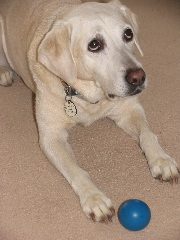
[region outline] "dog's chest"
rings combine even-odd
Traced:
[[[73,100],[75,101],[73,101],[75,105],[77,110],[77,114],[75,117],[78,123],[82,123],[83,125],[87,126],[91,124],[95,121],[101,118],[106,117],[112,106],[111,105],[107,100],[100,101],[99,103],[95,104],[86,103],[85,101]]]

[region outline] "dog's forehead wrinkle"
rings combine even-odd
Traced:
[[[119,43],[123,41],[122,35],[126,25],[123,24],[123,27],[117,23],[110,26],[106,26],[108,25],[103,23],[101,25],[99,22],[95,21],[94,24],[89,24],[88,22],[86,26],[86,22],[78,24],[79,27],[72,27],[71,35],[72,39],[71,40],[75,41],[77,44],[85,42],[89,42],[94,38],[98,38],[103,39],[106,43],[109,42],[109,46],[117,48],[118,51],[120,45],[121,46],[123,45]],[[81,35],[79,35],[79,32],[81,28]]]
[[[78,21],[80,25],[81,25],[85,23],[86,25],[95,23],[99,21],[101,21],[101,25],[103,23],[107,25],[108,24],[115,24],[115,22],[119,23],[120,24],[126,21],[122,13],[119,8],[112,7],[109,5],[98,3],[92,3],[92,1],[89,5],[89,3],[85,3],[73,9],[66,17],[68,21],[74,23],[75,26]]]
[[[111,16],[113,12],[113,15],[123,15],[121,9],[118,7],[116,6],[115,8],[113,5],[109,5],[100,3],[91,2],[89,3],[85,3],[81,5],[80,5],[74,9],[74,12],[75,14],[78,13],[86,17],[87,19],[87,16],[90,17],[90,15],[95,15],[97,16],[99,14],[105,14],[109,16]]]
[[[72,25],[73,28],[78,28],[80,30],[86,29],[88,26],[91,29],[96,28],[103,29],[107,29],[112,31],[113,29],[114,28],[119,29],[123,29],[127,28],[127,23],[125,21],[121,21],[116,19],[113,19],[113,17],[109,17],[103,16],[97,17],[85,20],[81,19],[81,17],[77,17],[75,20],[74,18],[69,20],[69,24]]]

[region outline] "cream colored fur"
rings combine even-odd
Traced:
[[[83,210],[86,215],[94,220],[108,222],[114,213],[113,205],[110,199],[93,184],[87,172],[79,167],[72,150],[67,142],[68,130],[76,124],[81,123],[86,126],[98,119],[105,117],[113,119],[117,125],[134,138],[140,145],[146,156],[153,177],[172,182],[177,182],[178,174],[178,167],[175,161],[162,150],[155,135],[149,130],[144,111],[138,100],[138,96],[129,96],[127,83],[125,82],[124,75],[127,69],[135,67],[143,68],[132,53],[133,45],[136,45],[142,55],[138,40],[138,29],[135,15],[117,0],[106,3],[101,3],[85,1],[69,0],[0,0],[0,85],[10,85],[12,81],[12,75],[13,71],[21,77],[26,84],[36,95],[36,116],[39,133],[39,140],[41,148],[53,165],[63,174],[78,196]],[[61,78],[77,90],[78,95],[71,98],[77,109],[77,115],[71,118],[64,112],[65,94],[64,88],[61,83]],[[88,43],[98,35],[105,37],[106,45],[101,53],[92,53],[87,50]],[[122,37],[123,32],[126,27],[132,28],[134,33],[134,40],[129,43],[124,43]],[[109,98],[108,93],[118,96],[113,99]]]

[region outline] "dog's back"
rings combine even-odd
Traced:
[[[36,31],[37,35],[37,29],[40,23],[47,20],[46,26],[48,30],[53,21],[55,17],[57,12],[61,11],[61,8],[66,4],[75,4],[81,2],[78,0],[29,0],[1,0],[0,7],[0,24],[2,28],[2,36],[0,36],[3,41],[3,47],[7,60],[11,67],[25,82],[31,90],[35,91],[35,87],[30,74],[27,56],[29,50],[29,46]],[[45,34],[45,30],[43,33],[38,34]]]

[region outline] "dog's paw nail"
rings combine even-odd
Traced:
[[[173,178],[171,176],[169,179],[170,184],[173,185]]]
[[[154,161],[152,165],[150,165],[151,172],[153,176],[154,177],[158,179],[162,184],[163,182],[164,181],[169,182],[172,186],[173,184],[178,182],[179,175],[178,170],[179,172],[179,169],[175,160],[169,157],[166,158],[159,158],[155,161]]]
[[[91,218],[94,222],[103,222],[107,224],[115,214],[115,212],[114,208],[110,199],[106,197],[103,193],[99,191],[100,192],[95,192],[95,193],[87,197],[87,198],[82,204],[82,206],[83,210],[87,217]]]
[[[174,180],[177,185],[178,183],[178,177],[175,177]]]
[[[110,210],[113,216],[115,216],[115,209],[114,208],[110,208]]]
[[[107,216],[109,222],[112,222],[112,216],[107,215],[109,216]]]
[[[90,217],[94,223],[95,222],[96,222],[94,213],[92,213],[91,212]]]
[[[103,223],[108,224],[108,219],[105,217],[101,217],[102,222],[105,222]]]
[[[158,178],[161,183],[163,183],[163,179],[161,173],[159,176],[158,174]]]

